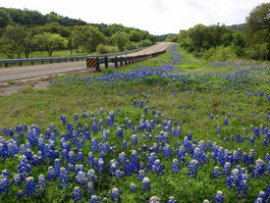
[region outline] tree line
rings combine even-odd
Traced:
[[[210,61],[224,61],[236,59],[237,57],[261,60],[270,60],[270,3],[263,3],[254,8],[246,19],[246,23],[238,26],[236,25],[229,27],[220,24],[207,26],[199,24],[187,30],[181,30],[178,35],[178,40],[181,47],[198,56]]]
[[[81,20],[77,20],[61,16],[53,12],[46,15],[43,15],[36,11],[15,9],[11,9],[0,7],[0,53],[4,54],[7,58],[19,58],[23,57],[28,58],[33,51],[46,51],[50,57],[54,51],[59,50],[69,49],[72,56],[74,50],[80,53],[89,53],[98,52],[102,54],[110,52],[114,52],[135,49],[139,47],[148,46],[161,39],[157,36],[151,35],[149,32],[134,28],[127,27],[117,24],[106,25],[108,24],[89,24]]]

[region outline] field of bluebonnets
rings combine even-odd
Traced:
[[[1,159],[0,172],[0,202],[149,202],[153,203],[164,202],[254,202],[261,203],[270,201],[270,120],[270,66],[233,63],[213,63],[202,66],[193,58],[182,55],[178,46],[172,46],[167,54],[143,63],[127,67],[113,73],[85,76],[70,76],[58,77],[51,81],[48,90],[25,89],[15,95],[0,98],[0,155]]]

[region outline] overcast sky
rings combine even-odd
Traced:
[[[36,10],[44,14],[54,11],[60,15],[83,20],[89,23],[102,23],[111,24],[115,23],[130,27],[134,27],[149,31],[152,34],[158,34],[177,33],[181,30],[190,28],[197,24],[201,24],[210,25],[218,23],[228,25],[244,23],[251,10],[260,4],[268,2],[264,0],[71,0],[0,0],[0,7]]]

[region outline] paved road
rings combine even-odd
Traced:
[[[4,68],[0,69],[0,82],[4,82],[10,80],[14,81],[15,80],[21,80],[39,77],[42,77],[51,75],[55,75],[63,73],[84,70],[86,70],[86,63],[85,61],[82,61],[78,62],[74,62],[58,63],[52,64],[36,65],[32,66],[14,67]],[[127,54],[127,56],[133,56],[153,53],[155,52],[162,51],[168,48],[172,43],[168,42],[161,42],[152,46],[134,53]],[[94,71],[93,68],[92,71]]]

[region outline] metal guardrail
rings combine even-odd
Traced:
[[[31,63],[31,65],[35,65],[33,64],[39,62],[42,64],[43,64],[46,62],[52,63],[55,62],[59,62],[57,63],[64,62],[73,61],[86,60],[87,58],[106,57],[110,57],[119,55],[123,55],[135,52],[142,50],[142,48],[141,48],[133,50],[122,52],[113,53],[97,55],[78,56],[60,57],[53,57],[41,58],[23,59],[12,59],[0,60],[0,68],[3,63],[5,68],[9,66],[9,64],[19,64],[19,66],[22,66],[24,62],[25,63]]]
[[[147,59],[155,57],[162,54],[166,53],[166,50],[162,51],[156,52],[155,53],[139,55],[135,56],[128,56],[109,58],[109,56],[101,55],[100,55],[96,57],[89,57],[86,59],[93,58],[95,59],[95,67],[97,71],[100,71],[100,64],[104,64],[105,68],[107,68],[109,67],[109,63],[114,63],[114,67],[117,68],[120,66],[120,67],[124,65],[132,64],[136,62],[142,61]]]

